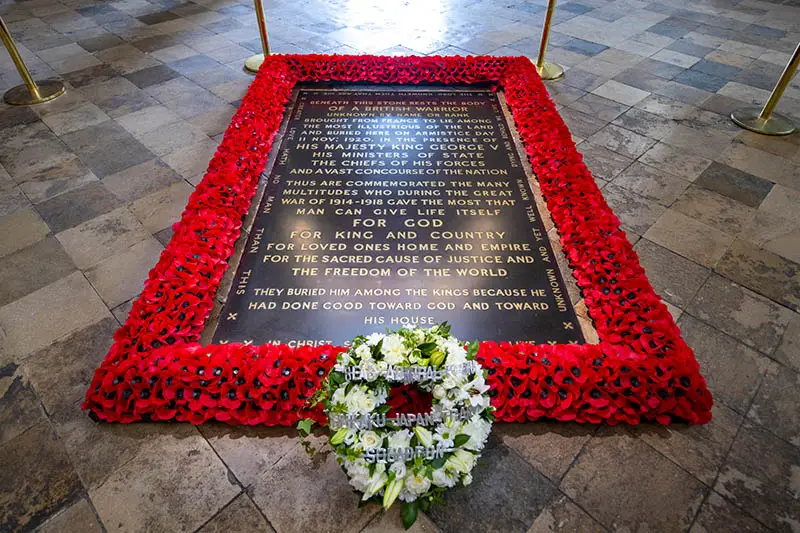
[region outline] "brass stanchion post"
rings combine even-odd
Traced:
[[[777,104],[791,80],[800,63],[800,42],[794,52],[766,103],[760,110],[756,107],[748,107],[734,111],[731,115],[731,119],[739,126],[757,133],[769,135],[789,135],[795,131],[795,127],[789,118],[773,112]]]
[[[252,73],[257,73],[266,56],[270,54],[269,42],[267,32],[263,8],[261,0],[254,0],[257,21],[262,44],[263,54],[259,54],[249,57],[245,62],[245,69]]]
[[[544,61],[547,47],[552,19],[556,4],[556,0],[549,0],[545,17],[541,40],[539,53],[536,66],[538,73],[543,80],[552,80],[560,78],[564,75],[564,70],[560,65]]]
[[[62,82],[58,80],[46,80],[37,84],[33,79],[19,52],[7,26],[0,16],[0,38],[10,55],[25,84],[16,86],[7,91],[4,96],[5,102],[11,105],[28,105],[46,102],[59,96],[65,92],[65,88]]]

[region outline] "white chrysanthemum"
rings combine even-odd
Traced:
[[[491,429],[491,423],[483,419],[476,415],[467,423],[462,425],[460,432],[469,436],[470,436],[470,440],[464,444],[465,448],[478,451],[482,449]]]
[[[362,344],[355,349],[355,354],[361,362],[366,362],[372,360],[371,350],[369,346],[365,344]]]
[[[383,338],[384,340],[385,335],[380,333],[372,333],[366,337],[366,344],[370,346],[374,346],[378,344]]]
[[[345,401],[349,414],[370,414],[375,407],[375,399],[372,394],[367,391],[362,387],[355,387],[345,396]]]
[[[462,364],[466,362],[467,353],[462,343],[455,339],[450,338],[443,343],[443,347],[447,354],[446,363],[448,365],[453,365]]]
[[[411,439],[412,435],[411,431],[407,429],[403,429],[391,433],[389,436],[388,446],[389,448],[402,449],[407,448],[410,444]]]
[[[381,348],[381,352],[385,361],[391,365],[396,365],[402,363],[408,351],[404,345],[403,338],[398,335],[394,334],[384,338]]]
[[[355,460],[345,460],[344,465],[350,479],[350,483],[356,490],[363,491],[366,489],[370,478],[369,467],[363,459],[360,458]]]
[[[424,341],[426,333],[427,332],[423,329],[419,328],[414,328],[412,331],[412,339],[413,339],[415,343],[420,344]]]
[[[449,427],[445,424],[441,424],[437,426],[436,431],[434,435],[434,441],[440,443],[444,447],[454,447],[454,439],[459,425],[454,425],[453,427]]]
[[[462,480],[463,486],[467,486],[471,484],[473,480],[472,476],[469,472],[463,476]]]
[[[431,483],[430,479],[423,474],[419,473],[415,474],[411,473],[405,477],[404,489],[409,493],[415,497],[425,493],[430,489]],[[434,478],[435,476],[435,470],[434,472]]]

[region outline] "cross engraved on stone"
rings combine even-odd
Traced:
[[[566,322],[563,322],[563,324],[564,328],[570,330],[574,329],[574,324],[570,321]]]
[[[227,320],[237,320],[238,316],[238,313],[230,312],[228,314]]]

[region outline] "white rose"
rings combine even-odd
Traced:
[[[459,449],[449,458],[447,460],[445,464],[445,468],[464,474],[469,472],[473,467],[475,460],[475,456],[471,453],[463,449]]]
[[[406,476],[406,467],[404,462],[400,461],[396,461],[390,466],[389,470],[395,473],[397,479],[401,479]]]
[[[405,479],[404,489],[415,497],[425,493],[430,489],[431,482],[425,475],[419,474],[408,474]],[[435,471],[434,476],[435,478]]]
[[[380,444],[382,440],[376,432],[372,431],[362,431],[360,435],[360,442],[365,449],[377,448]]]
[[[407,429],[403,429],[394,432],[389,435],[389,448],[403,449],[409,446],[412,435],[411,431]]]
[[[462,480],[463,485],[466,486],[470,485],[472,483],[473,479],[471,474],[467,473],[468,474],[465,474]]]
[[[457,480],[455,476],[448,472],[443,468],[434,470],[432,474],[433,480],[433,484],[440,487],[447,487],[449,488],[455,485]]]
[[[361,344],[355,351],[355,354],[363,363],[372,359],[370,347],[365,344]]]

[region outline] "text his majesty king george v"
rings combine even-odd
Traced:
[[[502,341],[583,342],[582,334],[497,96],[489,91],[450,91],[300,90],[275,162],[214,337],[214,342],[285,343],[295,346],[330,343],[339,345],[358,335],[409,325],[429,326],[447,320],[459,338]]]

